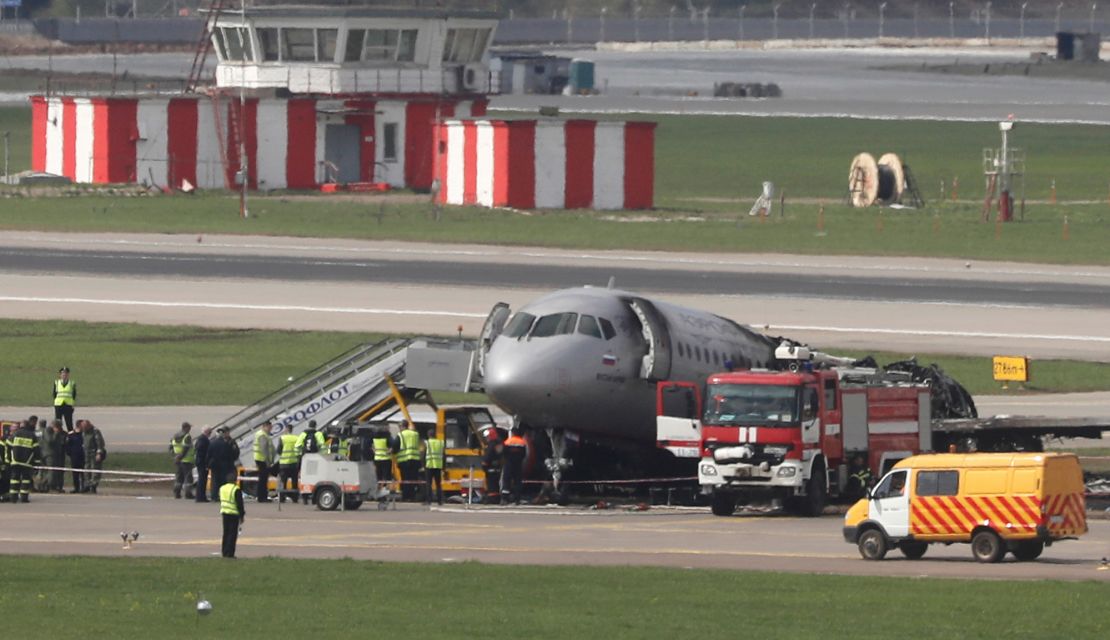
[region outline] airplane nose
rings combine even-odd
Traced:
[[[487,363],[484,381],[484,387],[487,394],[493,401],[505,410],[514,413],[519,413],[530,394],[530,385],[527,372],[521,370],[519,363],[513,363],[505,362],[504,358],[491,358]]]

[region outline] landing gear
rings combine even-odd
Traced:
[[[550,441],[552,450],[551,457],[545,460],[545,464],[552,478],[556,500],[562,492],[560,485],[564,472],[573,465],[573,460],[567,459],[567,438],[564,429],[551,428],[546,430]]]

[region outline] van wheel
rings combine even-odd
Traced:
[[[363,504],[363,500],[358,497],[346,496],[344,500],[344,510],[356,510],[360,508]]]
[[[858,542],[858,546],[861,556],[866,560],[882,560],[886,555],[888,548],[888,544],[884,534],[879,529],[869,529],[860,535]]]
[[[914,560],[918,560],[924,556],[928,547],[928,543],[922,542],[903,542],[898,545],[899,549],[907,559]]]
[[[316,492],[316,503],[319,509],[327,511],[332,511],[338,508],[340,497],[338,490],[333,487],[323,487]]]
[[[997,534],[993,531],[986,530],[976,533],[973,537],[971,543],[973,556],[977,561],[985,563],[996,563],[1000,561],[1005,554],[1006,550]]]
[[[1044,547],[1043,542],[1034,540],[1018,542],[1011,551],[1017,560],[1022,561],[1031,561],[1037,559],[1043,551]]]
[[[721,491],[714,491],[712,495],[711,510],[714,515],[727,517],[734,514],[736,506],[736,496],[730,493]]]

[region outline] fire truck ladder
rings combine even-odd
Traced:
[[[241,151],[246,152],[240,146],[242,103],[234,99],[222,101],[222,97],[229,96],[226,91],[214,87],[209,93],[214,113],[215,129],[226,189],[237,190],[236,174],[243,165],[243,160],[240,156]],[[226,136],[223,121],[224,107],[226,103],[227,121]],[[231,161],[234,153],[235,163]],[[245,181],[248,176],[242,176]]]
[[[211,0],[206,13],[206,18],[194,50],[194,56],[183,93],[191,93],[195,92],[200,83],[201,75],[203,74],[208,54],[212,46],[211,35],[215,24],[225,8],[230,4],[230,0]]]
[[[228,428],[231,436],[239,443],[241,451],[248,451],[251,445],[253,432],[257,425],[268,419],[288,420],[299,433],[311,418],[322,428],[334,420],[341,420],[362,415],[368,408],[383,407],[400,389],[408,400],[417,397],[423,390],[405,388],[406,373],[409,368],[409,349],[440,349],[452,351],[473,351],[471,343],[431,338],[391,338],[379,342],[360,345],[305,373],[281,388],[258,400],[215,426]]]

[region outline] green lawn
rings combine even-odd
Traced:
[[[3,133],[9,133],[9,172],[14,173],[29,169],[31,158],[31,109],[24,107],[8,107],[0,106],[0,145],[3,145]],[[0,175],[3,173],[3,156],[0,155]],[[1,155],[4,149],[0,146]]]
[[[756,629],[760,638],[933,638],[1042,637],[1098,638],[1110,633],[1110,615],[1106,611],[1110,582],[924,580],[631,567],[553,566],[549,567],[460,564],[398,564],[347,560],[223,559],[167,559],[6,556],[0,559],[0,572],[19,577],[18,586],[0,592],[0,614],[11,637],[77,637],[146,638],[210,637],[241,638],[345,637],[370,633],[375,637],[497,638],[680,638],[719,637]],[[202,619],[194,612],[198,592],[213,605],[212,613]]]
[[[381,334],[247,330],[63,321],[0,320],[0,343],[4,344],[5,382],[0,388],[0,405],[30,405],[47,402],[49,386],[60,366],[70,366],[79,385],[79,406],[135,406],[247,404],[281,387],[290,376],[299,376],[337,355],[364,342],[381,340]],[[1110,364],[1063,361],[1034,361],[1031,390],[1050,392],[1110,389]],[[975,394],[1000,393],[999,385],[992,380],[990,359],[949,355],[918,354],[921,364],[937,363]],[[435,394],[444,403],[485,402],[485,397],[475,394]],[[874,354],[881,363],[904,358],[906,354]],[[1012,388],[1009,393],[1023,393]]]

